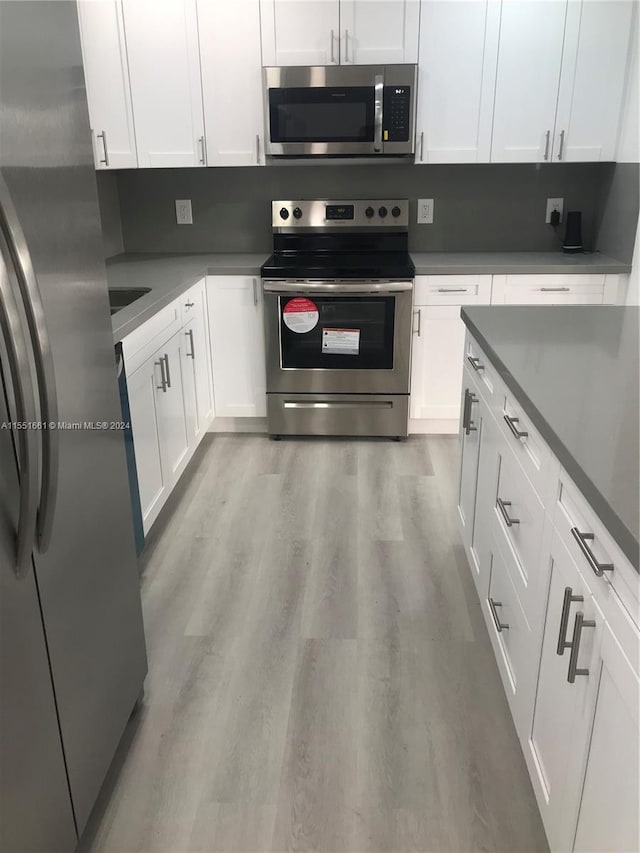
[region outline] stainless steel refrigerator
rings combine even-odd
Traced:
[[[110,425],[121,420],[76,6],[67,0],[0,2],[0,826],[1,853],[73,851],[143,685],[147,666],[123,435],[118,429],[85,429],[90,423]],[[55,422],[55,429],[6,429],[11,422]]]

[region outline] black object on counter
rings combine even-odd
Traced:
[[[566,253],[575,253],[583,251],[582,236],[582,215],[580,211],[571,211],[567,213],[565,238],[563,244],[563,251]]]

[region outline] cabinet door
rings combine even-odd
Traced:
[[[502,5],[491,157],[491,162],[537,162],[551,159],[554,127],[561,63],[567,0],[504,0]]]
[[[460,306],[423,306],[415,309],[412,357],[412,369],[410,410],[412,418],[431,419],[446,419],[458,421],[460,413],[460,392],[462,381],[464,350],[465,326],[460,317]]]
[[[135,120],[139,167],[174,167],[203,165],[205,161],[203,111],[196,7],[195,0],[123,0],[124,20],[128,51],[133,109]]]
[[[192,453],[198,443],[202,430],[198,416],[196,385],[196,375],[193,342],[193,321],[185,326],[182,333],[185,337],[184,345],[180,352],[181,359],[180,366],[184,400],[185,423],[189,449]]]
[[[163,469],[170,489],[175,484],[187,461],[189,445],[185,399],[181,367],[185,344],[183,331],[175,335],[157,352],[155,361],[156,369],[161,371],[161,381],[156,389],[156,407]]]
[[[418,41],[420,17],[420,0],[341,0],[340,5],[340,64],[416,63],[418,59]]]
[[[462,0],[458,3],[447,0],[423,0],[421,12],[417,134],[417,162],[432,163],[459,163],[490,162],[491,137],[500,16],[500,0]]]
[[[134,168],[138,165],[130,91],[128,63],[121,4],[120,0],[79,0],[78,8],[85,80],[96,168]]]
[[[239,276],[212,276],[207,278],[207,298],[209,314],[215,410],[217,417],[266,417],[266,382],[262,298],[259,278]]]
[[[208,166],[239,166],[264,164],[262,137],[264,126],[263,119],[259,0],[243,0],[240,15],[237,0],[199,0],[197,4],[207,158]]]
[[[129,400],[140,499],[144,530],[147,532],[166,496],[168,487],[163,466],[156,400],[157,386],[161,384],[159,361],[152,358],[127,378],[127,388]]]
[[[339,0],[260,0],[262,43],[262,61],[265,66],[314,65],[338,64],[340,60],[340,17]]]
[[[469,378],[465,369],[463,376],[461,431],[460,432],[460,461],[458,503],[458,509],[461,520],[463,541],[467,549],[471,548],[476,500],[476,492],[480,443],[482,430],[482,418],[480,412],[480,400],[473,383]]]
[[[488,595],[492,547],[491,534],[493,515],[496,502],[500,455],[503,439],[493,419],[489,414],[484,402],[481,398],[480,402],[482,433],[479,442],[475,508],[469,555],[472,573],[480,599],[484,601]]]
[[[552,541],[551,577],[538,683],[531,735],[527,743],[533,755],[534,772],[532,778],[551,850],[572,850],[590,731],[599,678],[599,661],[604,621],[585,581],[557,534]],[[577,644],[577,666],[579,671],[572,684],[569,680],[570,659],[575,650],[572,644]],[[579,634],[579,613],[587,623]]]
[[[622,0],[584,0],[569,3],[555,129],[553,156],[556,161],[587,161],[614,160],[630,39],[633,3]]]
[[[619,603],[611,595],[610,604],[616,611],[618,625],[605,625],[601,654],[601,668],[600,681],[574,848],[581,853],[637,853],[640,833],[638,804],[640,800],[639,780],[640,776],[639,710],[640,682],[638,676],[638,657],[639,639],[637,630]]]
[[[209,349],[205,321],[203,317],[195,315],[183,331],[185,338],[182,361],[185,383],[188,381],[188,392],[185,384],[185,401],[192,404],[193,414],[192,418],[188,418],[188,432],[198,442],[208,427],[213,415],[213,398],[211,382]]]

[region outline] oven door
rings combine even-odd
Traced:
[[[267,377],[267,391],[273,393],[319,393],[408,394],[409,376],[411,337],[412,281],[384,282],[297,282],[265,280],[263,284],[264,294]]]
[[[383,154],[382,112],[383,108],[384,67],[362,66],[320,66],[312,67],[264,68],[265,112],[267,121],[266,154],[273,156],[338,156]]]

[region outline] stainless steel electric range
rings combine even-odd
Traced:
[[[273,254],[262,267],[265,319],[268,430],[270,435],[334,435],[407,437],[414,266],[408,252],[408,200],[290,200],[272,202]]]

